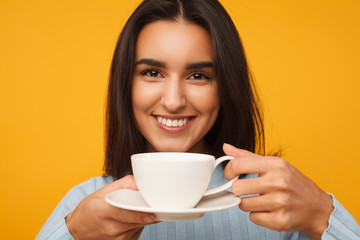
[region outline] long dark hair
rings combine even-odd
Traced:
[[[212,128],[205,137],[206,142],[216,157],[223,155],[222,144],[229,143],[237,147],[262,154],[264,150],[264,133],[261,112],[258,105],[257,96],[253,83],[239,35],[235,26],[227,12],[217,0],[146,0],[141,3],[128,20],[121,33],[114,52],[111,68],[108,92],[106,122],[106,156],[104,166],[105,173],[117,179],[131,172],[130,155],[145,151],[145,139],[136,127],[131,98],[132,77],[135,59],[135,45],[138,34],[145,25],[158,20],[176,21],[181,20],[197,24],[209,32],[212,40],[214,69],[218,85],[218,91],[220,102],[220,110],[217,119]]]

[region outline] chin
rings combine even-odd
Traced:
[[[160,149],[156,151],[160,152],[187,152],[187,149],[181,148],[160,148]]]
[[[160,152],[186,152],[190,149],[184,146],[178,146],[174,145],[176,146],[162,146],[154,147],[154,150]]]

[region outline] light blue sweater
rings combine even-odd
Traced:
[[[177,222],[162,222],[145,227],[140,237],[143,240],[147,239],[158,240],[166,239],[177,240],[185,239],[208,240],[224,240],[228,239],[245,240],[273,240],[288,239],[293,240],[310,239],[304,232],[278,232],[256,225],[250,221],[248,213],[242,211],[237,207],[222,211],[206,213],[204,217],[193,221]],[[65,218],[78,204],[82,199],[109,183],[113,181],[112,177],[94,177],[87,181],[76,186],[68,192],[53,212],[37,236],[36,240],[48,239],[60,240],[74,239],[69,232],[65,222]],[[331,195],[333,199],[335,209],[331,215],[329,221],[329,227],[323,234],[322,239],[330,240],[334,239],[349,240],[360,240],[360,227],[348,211]],[[218,186],[226,180],[222,174],[222,170],[219,166],[215,171],[211,180],[210,187]],[[257,175],[247,175],[246,178],[255,177]]]

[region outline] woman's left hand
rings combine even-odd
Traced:
[[[259,174],[258,178],[236,180],[232,186],[232,190],[235,195],[254,195],[256,196],[243,197],[239,206],[242,211],[250,212],[250,220],[257,224],[274,230],[291,232],[300,231],[305,231],[311,239],[321,239],[321,235],[328,226],[328,220],[333,209],[333,203],[332,198],[321,189],[317,185],[284,159],[277,157],[260,156],[245,150],[238,149],[225,143],[223,148],[226,155],[236,157],[229,162],[224,170],[225,177],[231,179],[240,174],[246,174],[254,173]]]

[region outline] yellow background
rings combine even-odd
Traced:
[[[124,23],[139,2],[114,0],[101,1],[87,0],[46,1],[42,0],[25,1],[1,0],[0,7],[0,173],[1,238],[6,239],[33,239],[59,201],[71,187],[94,176],[102,174],[102,163],[104,156],[104,112],[107,80],[112,53],[119,33]],[[359,140],[360,130],[360,93],[359,42],[360,4],[358,0],[285,1],[275,0],[250,1],[246,0],[222,0],[234,20],[242,37],[252,70],[258,83],[264,104],[266,117],[267,140],[269,149],[283,148],[287,159],[321,186],[325,191],[333,193],[359,222],[360,218],[359,192],[360,174]]]

